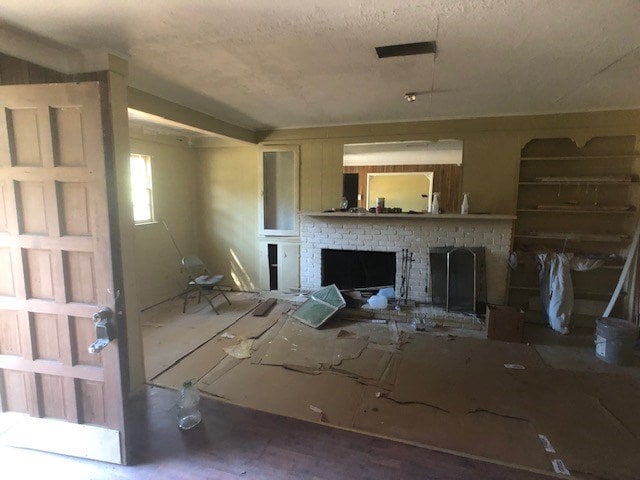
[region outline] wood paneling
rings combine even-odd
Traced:
[[[20,233],[43,235],[49,234],[46,204],[45,184],[42,182],[28,182],[15,182],[16,187],[15,189],[19,206],[18,211],[18,219],[20,227]]]
[[[23,250],[24,256],[26,289],[28,298],[33,298],[50,300],[54,299],[54,285],[52,261],[52,254],[50,250],[28,249]]]
[[[72,364],[77,365],[102,366],[102,354],[89,354],[87,350],[88,346],[95,341],[95,329],[93,320],[89,318],[73,316],[70,319],[70,331],[72,359]]]
[[[366,194],[367,187],[366,185],[368,173],[424,172],[434,172],[434,178],[433,192],[440,192],[440,208],[446,213],[459,213],[462,196],[462,167],[457,165],[388,165],[386,166],[346,166],[342,169],[344,173],[357,173],[359,176],[359,185],[358,189],[362,199],[358,202],[358,207],[365,208]]]
[[[21,340],[18,312],[12,311],[0,311],[0,354],[11,355],[22,355]]]
[[[55,166],[85,166],[86,162],[84,155],[82,127],[81,117],[82,112],[79,107],[67,107],[65,108],[50,108],[54,161]]]
[[[0,183],[0,232],[6,232],[8,228],[8,222],[6,208],[6,201],[5,196],[7,193],[7,189],[5,184],[7,180],[2,180]]]
[[[61,235],[79,235],[86,236],[91,234],[91,227],[90,210],[88,204],[89,193],[86,183],[82,182],[56,182],[56,187],[58,198],[59,212],[59,216],[61,224]]]
[[[95,303],[97,294],[95,285],[96,281],[94,258],[93,253],[87,252],[70,252],[64,252],[64,258],[67,281],[67,293],[69,301],[73,302],[88,303]]]
[[[5,110],[11,159],[11,165],[16,166],[42,166],[43,162],[41,154],[40,135],[38,128],[37,113],[37,109],[8,109]],[[15,134],[20,131],[20,135]]]
[[[106,421],[104,399],[103,384],[99,382],[95,382],[84,380],[78,380],[78,396],[82,423],[98,425],[105,425]]]
[[[15,291],[13,277],[12,256],[9,248],[0,248],[0,271],[7,272],[7,275],[0,275],[0,295],[7,296],[15,296]]]
[[[42,409],[44,417],[52,418],[65,419],[66,417],[65,413],[64,398],[65,398],[64,389],[63,377],[51,375],[41,375],[36,376],[41,397]]]
[[[60,336],[58,325],[58,316],[53,314],[31,313],[31,333],[33,344],[34,358],[43,360],[60,361],[61,357]]]
[[[0,53],[0,85],[28,84],[65,82],[70,80],[70,76],[55,71],[5,54]]]
[[[29,409],[27,399],[26,373],[8,369],[0,370],[2,375],[3,399],[3,405],[4,411],[10,411],[24,413],[28,413]]]

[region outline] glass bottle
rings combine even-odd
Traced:
[[[437,193],[433,193],[433,198],[431,208],[431,213],[435,214],[439,214],[440,213],[439,202],[439,198],[440,192],[435,192]]]
[[[468,214],[469,212],[469,204],[468,199],[469,193],[463,193],[463,199],[461,207],[461,214]]]
[[[191,381],[184,382],[179,394],[177,405],[177,411],[178,425],[181,429],[186,430],[193,428],[201,422],[201,414],[199,410],[199,404],[200,396],[198,390],[193,385]]]

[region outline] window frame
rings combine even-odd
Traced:
[[[131,152],[129,156],[130,166],[130,185],[132,216],[135,225],[143,225],[156,223],[155,216],[155,212],[153,184],[153,171],[151,163],[152,157],[149,155]],[[146,190],[149,209],[149,217],[147,218],[136,220],[135,216],[136,210],[136,191]],[[144,187],[141,185],[136,185],[136,182],[133,177],[132,163],[134,158],[144,159],[145,169]]]

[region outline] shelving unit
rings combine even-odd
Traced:
[[[547,251],[564,252],[605,259],[605,265],[587,272],[572,272],[576,310],[582,313],[573,316],[573,324],[593,326],[609,300],[617,282],[639,217],[640,185],[640,153],[635,151],[636,139],[632,136],[622,137],[596,137],[579,149],[571,139],[533,139],[522,149],[518,184],[517,219],[515,229],[513,250],[530,258],[510,275],[509,304],[529,311],[528,318],[546,321],[539,307],[539,292],[535,258],[535,253]],[[613,313],[624,316],[629,296],[622,295]]]

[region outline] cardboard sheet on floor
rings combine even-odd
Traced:
[[[251,315],[244,316],[226,330],[230,334],[248,339],[257,338],[274,325],[280,318],[284,314],[291,309],[290,302],[280,301],[266,316],[258,317]]]
[[[392,354],[386,351],[373,348],[367,348],[356,358],[344,360],[339,364],[333,366],[332,370],[375,382],[380,382],[384,373],[388,367],[392,357]]]
[[[243,360],[231,356],[227,356],[214,366],[205,376],[201,378],[199,383],[195,386],[204,391],[218,379],[243,362]]]
[[[625,389],[623,380],[606,374],[578,372],[550,369],[532,371],[528,376],[519,378],[517,388],[527,392],[522,401],[528,409],[537,429],[548,437],[558,454],[570,471],[581,472],[611,480],[626,480],[637,479],[640,468],[640,440],[634,431],[637,427],[636,413],[640,398],[637,386]],[[624,407],[635,405],[630,411]],[[621,395],[628,396],[623,401]]]
[[[329,328],[311,330],[307,326],[289,318],[278,334],[272,341],[268,349],[262,358],[261,365],[286,365],[303,367],[309,369],[325,369],[346,359],[357,357],[367,345],[368,337],[361,337],[354,335],[338,337],[341,331],[350,331],[349,327],[338,321]]]
[[[258,304],[254,294],[241,294],[233,297],[232,305],[228,305],[217,315],[209,311],[202,313],[181,314],[160,328],[143,327],[143,339],[145,370],[147,379],[153,378],[220,332],[226,329]]]
[[[620,373],[621,369],[634,376],[640,380],[640,362],[640,358],[636,357],[637,360],[635,366],[625,367],[621,367],[607,363],[599,359],[595,354],[593,343],[586,348],[579,346],[539,345],[534,346],[545,363],[553,368],[577,371],[611,373]]]
[[[233,344],[234,340],[216,337],[203,345],[184,358],[178,363],[152,380],[151,384],[177,389],[181,388],[184,381],[194,379],[197,381],[210,371],[221,361],[227,356],[224,348]]]
[[[310,409],[311,404],[323,411],[326,421],[331,424],[350,428],[353,416],[360,401],[364,387],[352,379],[341,375],[326,373],[310,375],[289,370],[276,366],[255,365],[245,360],[220,377],[209,385],[202,384],[199,388],[207,393],[221,397],[236,404],[260,410],[315,422],[319,415]]]
[[[361,431],[373,433],[389,438],[400,438],[424,445],[501,461],[508,464],[525,465],[531,468],[549,471],[550,467],[549,461],[538,439],[536,430],[529,422],[511,419],[486,413],[470,414],[452,414],[420,404],[412,404],[400,405],[384,397],[376,397],[377,387],[367,387],[363,396],[363,401],[354,418],[353,428]]]
[[[480,339],[456,337],[440,337],[416,334],[411,336],[410,341],[403,346],[401,363],[391,398],[401,402],[421,402],[439,407],[447,411],[463,414],[478,409],[484,409],[498,414],[527,419],[527,413],[518,401],[520,393],[515,387],[515,378],[527,374],[528,369],[544,367],[534,348],[523,344],[516,344]],[[504,364],[517,364],[525,366],[525,370],[513,370],[505,368]]]

